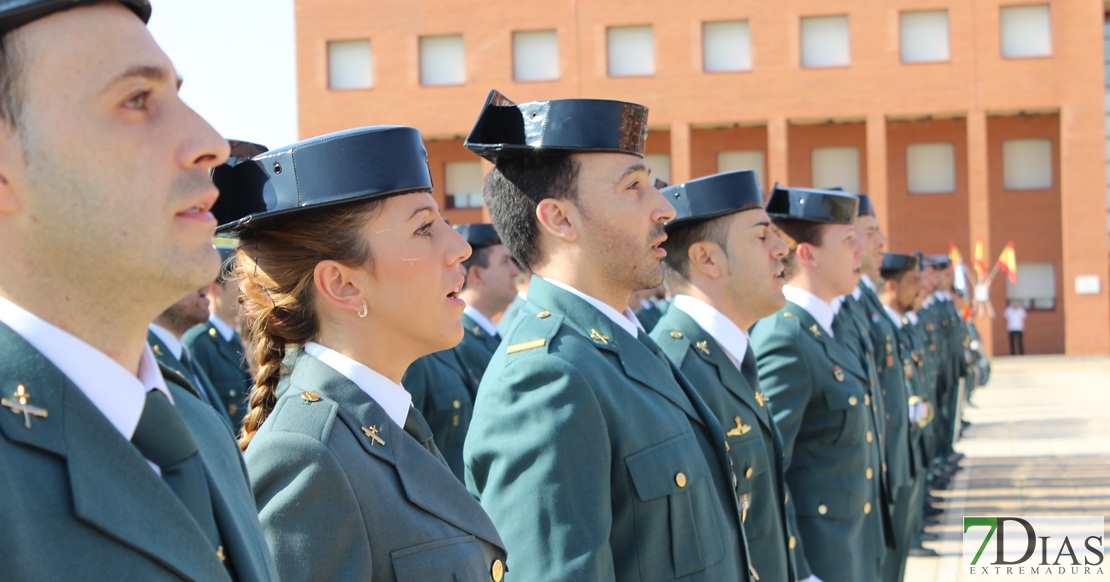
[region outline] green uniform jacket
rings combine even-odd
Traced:
[[[653,301],[649,307],[642,308],[634,313],[644,329],[650,333],[657,326],[665,311],[656,304]]]
[[[884,408],[885,432],[885,457],[888,468],[888,479],[893,493],[899,488],[912,486],[908,408],[909,390],[906,379],[906,370],[897,328],[890,319],[882,303],[871,289],[861,282],[862,291],[861,304],[867,311],[871,324],[869,328],[874,350],[873,354]]]
[[[875,482],[881,480],[880,447],[875,446],[875,429],[867,397],[870,378],[856,357],[827,334],[810,314],[795,303],[788,302],[779,312],[756,323],[751,334],[753,348],[757,355],[760,384],[770,400],[774,418],[783,438],[787,485],[791,493],[798,531],[797,553],[803,554],[812,572],[826,582],[853,582],[880,580],[880,566],[885,550],[882,498]]]
[[[479,498],[506,541],[511,555],[522,557],[511,565],[510,582],[677,580],[707,582],[748,580],[748,566],[738,505],[723,430],[683,376],[671,367],[658,347],[646,347],[581,298],[534,276],[525,304],[483,377],[465,450],[467,485]]]
[[[415,361],[404,374],[402,384],[412,397],[413,406],[424,416],[433,434],[435,443],[447,463],[461,483],[464,479],[463,446],[471,421],[473,409],[473,396],[477,391],[478,381],[462,363],[457,352],[453,348],[427,355]]]
[[[236,431],[241,427],[243,418],[248,410],[247,397],[254,383],[245,360],[242,343],[237,334],[229,341],[225,340],[209,321],[189,329],[182,338],[191,353],[194,364],[202,369],[212,384]]]
[[[501,335],[493,336],[489,335],[481,326],[464,313],[462,319],[464,334],[460,343],[454,348],[460,360],[472,376],[480,382],[490,360],[501,343]],[[477,383],[473,383],[472,399],[476,397]]]
[[[508,331],[520,310],[527,302],[522,296],[518,294],[503,314],[497,325],[499,337],[503,338],[507,336]]]
[[[202,369],[197,369],[195,376],[186,369],[182,362],[173,356],[167,346],[152,332],[148,332],[148,343],[151,347],[158,362],[172,374],[166,374],[167,377],[186,387],[204,402],[211,406],[234,436],[236,431],[228,414],[221,404],[215,389]]]
[[[721,346],[684,311],[671,307],[652,331],[652,336],[675,366],[679,368],[725,428],[729,454],[739,481],[738,494],[744,501],[741,505],[752,564],[762,580],[783,582],[797,579],[793,562],[793,537],[788,523],[781,437],[759,389],[755,358],[750,349],[742,364],[746,368],[747,376],[734,365]]]
[[[5,501],[0,506],[0,572],[5,580],[63,580],[76,578],[94,580],[230,580],[227,570],[212,549],[211,542],[173,492],[139,453],[61,371],[10,328],[0,323],[0,375],[7,399],[15,385],[22,383],[30,394],[29,404],[47,409],[47,418],[32,417],[29,430],[22,415],[0,408],[0,493]],[[261,531],[238,447],[212,409],[167,377],[175,405],[195,438],[208,478],[216,520],[226,557],[237,580],[277,580],[275,571]]]
[[[383,409],[353,382],[317,359],[301,352],[294,355],[291,372],[279,382],[277,404],[252,441],[245,454],[263,528],[283,580],[363,580],[386,581],[431,580],[488,581],[496,561],[505,559],[504,547],[491,521],[445,465],[391,420]]]

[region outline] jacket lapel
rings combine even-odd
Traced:
[[[846,371],[858,377],[865,387],[870,385],[870,380],[859,359],[838,341],[830,337],[826,332],[807,311],[795,304],[797,311],[795,315],[799,318],[803,328],[808,333],[821,345],[829,359],[835,364],[841,366]],[[848,338],[843,338],[850,341],[855,341]]]
[[[611,320],[598,310],[580,298],[537,277],[533,277],[529,292],[529,302],[564,317],[564,323],[591,341],[600,350],[612,353],[620,362],[625,375],[659,394],[677,406],[698,423],[705,422],[691,404],[689,399],[678,382],[679,372],[667,364],[636,338],[629,335],[624,329],[614,326]]]
[[[446,522],[500,547],[504,546],[493,525],[478,503],[458,481],[447,465],[439,460],[394,422],[376,402],[355,384],[322,362],[302,352],[296,359],[291,379],[292,385],[312,383],[315,391],[338,404],[338,417],[367,453],[381,459],[394,467],[409,501]],[[364,427],[373,429],[380,442],[365,434]],[[435,483],[449,483],[453,486],[438,487]]]
[[[32,429],[26,429],[22,417],[0,421],[0,429],[11,439],[48,451],[65,459],[75,518],[162,564],[168,569],[186,579],[225,580],[229,578],[205,534],[169,488],[135,449],[73,383],[40,353],[7,327],[0,323],[0,344],[5,346],[5,357],[0,359],[0,377],[21,379],[31,396],[31,403],[47,409],[48,418],[32,418]]]

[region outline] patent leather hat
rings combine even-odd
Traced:
[[[80,6],[103,3],[103,0],[0,0],[0,36],[29,23],[54,13]],[[146,24],[151,16],[151,6],[149,0],[115,0],[131,10]]]
[[[733,213],[763,207],[763,195],[754,170],[741,170],[708,176],[664,188],[660,191],[676,209],[676,217],[666,225],[668,231],[679,226],[711,219]]]
[[[618,101],[591,99],[572,99],[530,102],[517,104],[496,90],[491,90],[474,127],[464,142],[465,148],[494,163],[503,158],[524,156],[603,152],[625,153],[642,157],[647,134],[647,108],[641,105]]]
[[[296,212],[411,192],[433,190],[426,153],[419,130],[398,126],[372,126],[328,134],[262,153],[213,175],[213,180],[220,191],[219,210],[213,209],[218,222],[217,233],[235,233]]]
[[[766,211],[771,218],[778,220],[799,220],[831,224],[854,224],[858,211],[859,199],[855,196],[842,191],[781,187],[776,184],[766,206]]]

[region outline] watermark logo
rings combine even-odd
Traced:
[[[1066,517],[964,516],[963,521],[963,543],[962,566],[970,575],[985,577],[1039,576],[1048,575],[1058,579],[1071,579],[1077,576],[1105,579],[1104,518],[1079,516]]]

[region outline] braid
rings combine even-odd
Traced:
[[[239,445],[244,450],[275,407],[278,398],[277,387],[286,370],[283,363],[289,347],[299,347],[314,339],[319,331],[319,319],[314,300],[313,273],[319,261],[333,260],[350,265],[369,265],[370,253],[363,234],[366,223],[381,204],[381,200],[301,213],[241,232],[235,276],[239,284],[246,340],[252,347],[257,366],[254,385],[249,398],[250,410],[244,418]]]

